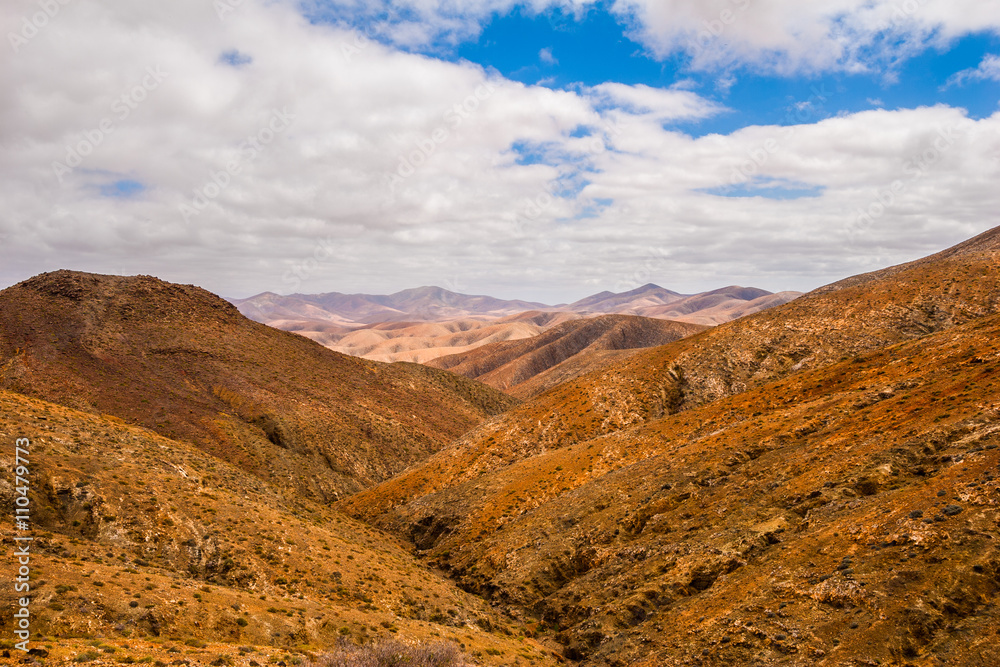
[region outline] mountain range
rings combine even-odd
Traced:
[[[753,288],[729,287],[693,295],[683,295],[651,284],[621,293],[603,292],[569,304],[552,305],[516,300],[501,300],[486,296],[469,296],[434,287],[422,287],[384,296],[359,294],[280,295],[265,293],[246,299],[230,300],[245,316],[273,327],[301,334],[337,351],[378,361],[410,361],[422,363],[441,356],[465,352],[487,344],[533,337],[568,320],[611,314],[640,316],[695,324],[715,325],[785,303],[801,295],[796,292],[773,293]]]
[[[496,341],[434,364],[384,363],[343,355],[313,341],[251,321],[226,302],[202,289],[147,277],[115,277],[63,271],[37,276],[0,292],[0,439],[31,438],[32,627],[53,662],[299,664],[345,641],[450,642],[473,665],[675,666],[680,665],[1000,665],[1000,392],[1000,227],[926,259],[842,280],[777,306],[711,327],[617,314],[547,321],[553,312],[532,310],[545,330],[525,340]],[[3,477],[0,496],[9,509],[19,492]],[[0,628],[10,638],[14,618],[4,615]]]

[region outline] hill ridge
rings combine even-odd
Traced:
[[[432,369],[390,366],[337,353],[303,337],[249,321],[231,304],[199,287],[169,283],[149,276],[126,277],[59,271],[43,274],[0,292],[0,387],[90,412],[109,414],[175,439],[185,439],[272,482],[289,485],[305,495],[329,499],[385,479],[435,450],[484,419],[511,406],[514,400],[480,383]]]

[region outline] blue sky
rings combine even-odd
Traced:
[[[240,298],[263,291],[388,293],[421,285],[549,302],[568,302],[602,290],[624,291],[649,282],[687,293],[736,284],[779,290],[808,290],[847,276],[928,255],[995,225],[1000,194],[1000,11],[983,0],[468,0],[219,0],[175,0],[168,5],[107,0],[73,0],[36,30],[24,32],[38,8],[35,0],[13,0],[0,8],[0,30],[9,40],[0,67],[4,87],[0,115],[0,287],[52,269],[151,274]]]
[[[1000,36],[989,31],[963,36],[939,45],[928,45],[916,55],[892,66],[862,73],[819,72],[780,76],[763,72],[752,64],[708,71],[692,69],[690,56],[680,51],[662,58],[631,37],[628,22],[610,12],[605,2],[579,16],[558,7],[538,14],[517,6],[509,13],[492,15],[477,37],[443,53],[440,48],[422,49],[425,53],[454,60],[469,60],[522,83],[564,89],[614,82],[664,88],[682,85],[729,108],[730,112],[694,123],[678,123],[675,127],[696,136],[711,133],[727,133],[748,125],[790,125],[872,108],[897,109],[942,104],[967,109],[972,118],[983,118],[996,112],[1000,93],[1000,81],[990,79],[971,81],[961,85],[949,85],[949,79],[957,73],[977,66],[989,54],[1000,53]],[[813,102],[808,112],[797,106],[804,102]]]

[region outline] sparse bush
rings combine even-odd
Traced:
[[[467,661],[454,644],[443,642],[428,644],[408,645],[395,640],[390,640],[382,643],[361,647],[342,642],[334,651],[308,663],[306,667],[395,667],[403,664],[409,667],[471,667],[471,663]]]
[[[77,655],[73,660],[73,662],[80,663],[92,662],[100,657],[100,654],[95,651],[86,651]]]

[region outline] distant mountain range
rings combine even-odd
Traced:
[[[245,299],[230,300],[247,317],[263,323],[288,320],[329,322],[346,326],[404,321],[443,321],[473,316],[500,317],[526,311],[552,308],[544,304],[518,300],[504,300],[486,296],[473,296],[460,294],[438,287],[421,287],[385,295],[326,293],[313,295],[299,294],[283,296],[267,292]]]
[[[437,287],[422,287],[385,295],[327,293],[314,295],[298,294],[283,296],[268,292],[245,299],[229,300],[247,317],[270,326],[304,335],[334,350],[379,361],[408,361],[423,362],[446,355],[471,350],[481,345],[532,337],[568,320],[603,315],[630,315],[712,326],[781,305],[801,296],[799,292],[772,293],[761,289],[732,286],[693,295],[680,294],[652,283],[623,293],[602,292],[568,304],[551,305],[521,300],[505,300],[483,295],[464,295]]]

